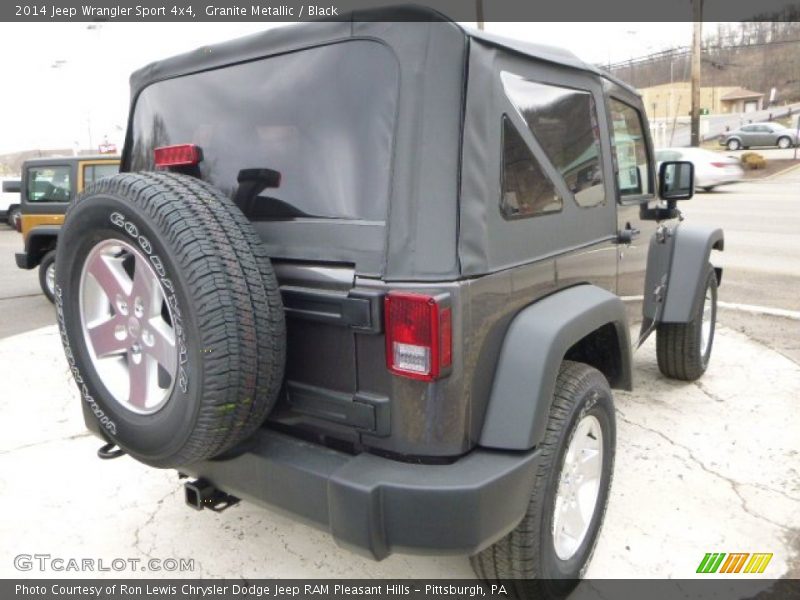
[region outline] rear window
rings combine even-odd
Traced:
[[[291,206],[293,214],[310,217],[380,221],[386,220],[390,168],[399,74],[394,55],[380,43],[366,41],[352,41],[310,49],[162,81],[143,89],[134,107],[130,171],[153,170],[153,149],[160,146],[190,143],[200,146],[204,155],[200,167],[201,177],[231,195],[236,191],[238,174],[241,169],[268,168],[281,172],[281,187],[266,190],[259,195],[268,203],[271,198]]]

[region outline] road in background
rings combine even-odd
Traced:
[[[722,227],[725,231],[725,250],[712,258],[724,271],[719,296],[720,301],[800,311],[800,183],[800,166],[768,180],[745,182],[719,188],[710,193],[700,193],[690,200],[679,204],[688,222]],[[722,308],[720,312],[720,322],[776,350],[800,365],[800,321],[782,317],[755,314]]]
[[[724,228],[726,237],[725,251],[714,257],[714,261],[725,268],[720,295],[721,301],[800,311],[800,171],[800,167],[789,172],[764,180],[749,181],[722,187],[710,193],[698,193],[693,199],[679,204],[688,222],[718,226]],[[25,271],[16,268],[13,253],[22,249],[21,235],[4,225],[0,225],[0,338],[55,323],[53,307],[40,292],[37,270]],[[772,346],[800,364],[800,322],[778,317],[763,316],[721,309],[721,322]],[[768,158],[790,158],[793,150],[767,150],[762,153]]]
[[[744,124],[768,121],[771,115],[773,120],[785,117],[790,111],[796,120],[800,109],[800,102],[789,106],[773,107],[749,113],[722,114],[702,116],[702,122],[708,122],[708,130],[700,137],[707,139],[724,134],[727,126],[731,132]],[[690,131],[689,122],[682,119],[676,126],[672,135],[672,121],[667,121],[667,145],[674,147],[685,147],[690,145]]]
[[[15,262],[14,253],[23,250],[22,236],[3,222],[0,226],[0,339],[55,323],[54,306],[42,294],[38,278],[38,270],[25,271],[18,268]]]

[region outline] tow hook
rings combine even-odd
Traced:
[[[186,504],[196,510],[201,510],[207,508],[215,512],[221,512],[240,502],[240,499],[224,492],[218,489],[206,480],[201,478],[193,481],[189,481],[184,484]]]
[[[125,454],[125,451],[120,448],[113,442],[110,442],[100,447],[97,451],[98,458],[105,460],[109,460],[121,457]]]

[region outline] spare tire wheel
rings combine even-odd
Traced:
[[[70,208],[60,234],[56,270],[56,307],[64,350],[82,397],[107,438],[135,458],[154,467],[175,467],[218,456],[249,437],[263,422],[276,400],[282,381],[285,358],[285,324],[278,286],[266,250],[249,222],[225,194],[198,180],[173,173],[124,173],[92,183]]]

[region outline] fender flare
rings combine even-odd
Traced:
[[[701,288],[704,284],[706,271],[712,249],[724,251],[724,231],[719,228],[681,223],[672,232],[672,253],[663,308],[656,321],[662,323],[688,323],[695,313],[700,298]]]
[[[543,440],[560,365],[570,348],[588,335],[609,324],[613,325],[617,340],[621,371],[617,381],[612,382],[613,387],[631,389],[632,377],[630,337],[624,304],[618,296],[593,285],[584,284],[565,289],[548,296],[521,310],[511,322],[502,345],[479,443],[484,447],[514,450],[528,450]]]
[[[32,265],[30,268],[37,266],[51,245],[53,241],[57,241],[61,226],[55,225],[44,225],[35,227],[28,232],[25,241],[25,252],[28,256],[28,262]]]

